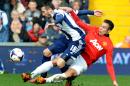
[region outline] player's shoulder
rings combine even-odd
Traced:
[[[92,31],[97,32],[98,34],[99,29],[100,28],[96,26],[92,26],[88,24],[87,24],[89,27],[91,32]]]
[[[108,47],[111,48],[109,47],[113,48],[113,44],[110,38],[111,37],[105,37],[107,44]]]
[[[54,12],[55,15],[63,15],[64,16],[65,15],[65,11],[64,11],[60,9],[55,9]]]

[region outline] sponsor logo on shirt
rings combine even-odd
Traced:
[[[93,39],[95,40],[90,40],[91,43],[100,51],[104,48],[98,43],[97,39]]]

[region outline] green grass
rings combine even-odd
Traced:
[[[113,86],[111,81],[109,77],[110,76],[103,76],[97,75],[99,76],[93,75],[94,76],[86,75],[82,75],[80,76],[73,81],[73,86]],[[2,74],[4,75],[0,75],[0,86],[64,86],[65,82],[61,83],[56,83],[54,84],[55,83],[49,84],[45,84],[39,85],[28,83],[24,83],[21,79],[20,75],[14,74]],[[118,79],[119,86],[130,86],[130,76],[117,76],[117,81]]]

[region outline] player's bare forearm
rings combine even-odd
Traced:
[[[63,10],[69,13],[69,11],[70,13],[73,9],[69,7],[60,7],[59,9]]]
[[[47,29],[50,27],[56,26],[55,25],[55,23],[48,23],[45,27],[44,29],[46,30]]]

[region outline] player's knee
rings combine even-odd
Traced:
[[[68,78],[77,76],[77,72],[73,69],[69,69],[65,72]]]
[[[56,64],[59,68],[63,68],[65,66],[65,62],[64,59],[63,59],[59,57],[58,56]]]
[[[52,52],[47,48],[43,50],[43,55],[47,57],[50,57],[52,54]]]
[[[60,68],[63,68],[65,65],[64,61],[60,61],[62,62],[57,62],[57,66]]]
[[[57,59],[53,59],[55,60],[52,60],[52,64],[55,66],[57,66],[58,59],[57,61]]]

